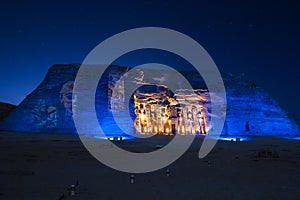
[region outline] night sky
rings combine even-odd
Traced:
[[[214,60],[221,72],[238,73],[243,73],[270,93],[280,105],[291,115],[300,118],[300,97],[299,93],[300,83],[300,64],[299,60],[300,28],[299,24],[300,16],[300,1],[178,1],[138,1],[129,3],[129,1],[109,1],[105,2],[97,1],[68,2],[42,1],[25,2],[21,1],[1,2],[0,11],[1,24],[0,53],[1,66],[0,71],[0,101],[18,104],[24,99],[26,95],[33,91],[43,79],[50,66],[57,63],[81,63],[89,52],[102,41],[115,34],[133,28],[151,26],[170,28],[188,35],[200,43],[208,52]],[[135,65],[137,61],[141,64],[147,60],[145,55],[134,58],[123,59],[121,65]]]

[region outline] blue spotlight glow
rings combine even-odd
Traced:
[[[280,137],[280,138],[292,140],[300,140],[300,136],[282,136],[284,137]]]
[[[133,139],[133,137],[125,136],[121,136],[117,137],[113,136],[115,137],[108,137],[94,136],[94,138],[101,140],[112,140],[110,141],[118,140],[116,141],[124,140],[128,140]]]
[[[213,139],[217,139],[223,141],[235,142],[239,142],[251,140],[252,139],[244,137],[236,136],[229,136],[231,137],[227,136],[219,136],[221,137],[209,136]]]

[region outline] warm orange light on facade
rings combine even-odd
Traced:
[[[191,99],[189,103],[186,99],[185,104],[180,103],[180,107],[176,99],[164,94],[163,98],[167,100],[167,103],[161,100],[156,102],[155,98],[162,98],[157,93],[153,94],[144,93],[140,94],[137,91],[134,96],[135,114],[136,114],[135,125],[135,131],[145,134],[180,134],[184,135],[189,134],[207,134],[206,125],[206,120],[204,112],[203,113],[204,106],[199,104],[195,103],[195,99],[201,99],[200,95],[195,94],[188,96]],[[183,100],[183,94],[179,97]],[[143,96],[140,98],[138,97]]]

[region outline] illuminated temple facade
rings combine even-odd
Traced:
[[[166,135],[175,134],[179,134],[183,135],[188,134],[207,134],[207,121],[206,117],[207,109],[198,100],[203,99],[200,94],[192,94],[188,97],[183,99],[182,100],[180,105],[177,99],[183,96],[179,94],[174,94],[173,98],[168,95],[167,88],[165,88],[165,92],[155,93],[144,93],[136,92],[134,95],[134,112],[136,117],[134,121],[134,131],[143,134],[162,134]],[[193,101],[198,101],[198,103],[194,105]],[[152,97],[152,101],[148,99],[151,99],[148,97]]]
[[[120,82],[118,90],[114,90],[115,85],[122,76],[131,70],[127,67],[111,66],[104,73],[99,82],[95,96],[95,109],[99,123],[107,136],[126,136],[126,132],[140,134],[211,134],[215,131],[212,122],[211,107],[210,97],[205,84],[202,84],[200,75],[190,71],[179,71],[187,78],[194,90],[188,91],[179,85],[177,91],[170,91],[164,81],[172,79],[169,74],[162,71],[158,72],[156,79],[159,84],[154,84],[139,72],[133,75],[130,80],[135,80],[134,85],[138,87],[126,95],[127,87],[126,82]],[[74,123],[72,108],[72,96],[73,84],[80,65],[54,65],[49,70],[43,82],[30,94],[0,123],[0,130],[28,132],[65,133],[77,133]],[[225,122],[222,135],[251,135],[256,136],[281,135],[300,136],[300,129],[293,119],[289,118],[272,97],[261,88],[252,82],[246,79],[244,75],[222,74],[226,90],[227,105]],[[83,110],[86,127],[88,132],[97,133],[97,127],[89,126],[90,117],[95,114]],[[116,123],[112,114],[113,110],[120,113],[122,130]],[[128,110],[132,120],[124,120]]]

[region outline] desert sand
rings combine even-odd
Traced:
[[[39,200],[56,199],[142,199],[251,199],[300,199],[300,140],[293,140],[270,137],[254,137],[250,140],[241,142],[219,141],[210,154],[202,159],[198,159],[198,152],[203,138],[197,138],[187,152],[178,160],[169,166],[158,171],[144,174],[135,174],[135,184],[130,182],[130,174],[114,170],[102,164],[90,155],[82,144],[77,135],[41,134],[18,133],[8,132],[0,132],[0,199],[35,199]],[[170,137],[162,136],[151,140],[126,140],[118,142],[119,146],[138,152],[150,151],[155,150],[155,145],[167,143]],[[74,183],[78,182],[75,196],[71,196],[67,188]],[[166,176],[166,170],[170,170],[170,175]]]

